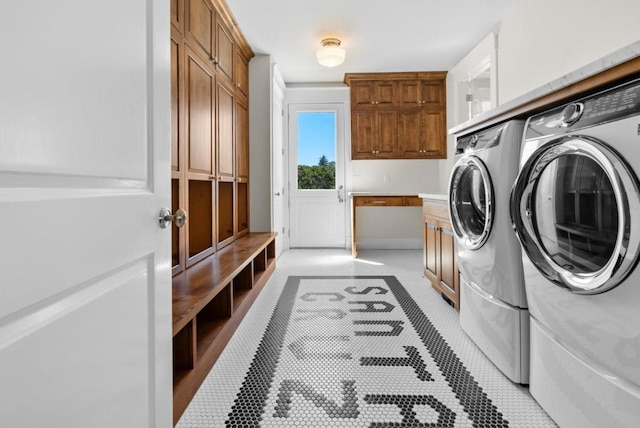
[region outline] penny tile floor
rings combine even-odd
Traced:
[[[431,287],[422,274],[421,251],[362,251],[355,261],[346,250],[290,250],[277,260],[277,268],[178,423],[178,428],[203,427],[379,427],[556,427],[554,423],[532,398],[526,387],[512,383],[492,364],[459,327],[457,314]]]

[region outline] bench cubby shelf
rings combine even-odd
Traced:
[[[275,233],[248,233],[213,255],[201,261],[173,278],[173,349],[174,371],[174,424],[177,422],[206,376],[275,268]]]

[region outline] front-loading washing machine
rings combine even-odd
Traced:
[[[531,321],[531,353],[530,392],[555,421],[562,427],[640,427],[640,270],[636,267],[640,250],[640,201],[638,175],[640,168],[640,80],[636,80],[531,117],[526,121],[521,158],[521,169],[511,194],[511,217],[523,250],[523,267]]]
[[[523,278],[520,246],[512,229],[509,214],[509,197],[512,185],[518,173],[521,140],[524,122],[514,120],[468,135],[464,135],[456,139],[456,160],[449,182],[449,207],[455,238],[457,262],[460,272],[460,326],[495,365],[511,380],[518,383],[528,383],[529,317]]]

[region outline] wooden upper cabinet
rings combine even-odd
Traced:
[[[186,100],[188,163],[188,173],[205,174],[211,177],[214,173],[214,160],[213,141],[215,125],[215,116],[214,112],[215,104],[215,77],[212,72],[194,52],[186,48],[186,73],[185,78]]]
[[[396,134],[397,113],[393,110],[375,111],[368,110],[355,112],[352,117],[352,160],[363,159],[390,158],[394,156],[397,135]]]
[[[232,91],[223,82],[218,82],[217,87],[217,119],[218,123],[217,138],[218,181],[233,181],[234,177],[234,165],[235,161],[234,154],[234,119],[233,115],[234,107],[234,96]]]
[[[356,106],[359,108],[382,108],[395,106],[396,102],[396,86],[395,82],[383,81],[363,81],[361,82],[355,82],[351,90],[352,98],[352,105]]]
[[[442,158],[446,157],[446,131],[444,128],[446,120],[444,111],[431,109],[403,109],[399,111],[398,130],[399,152],[397,157],[404,158],[423,158],[427,159],[434,158]]]
[[[248,96],[249,84],[249,70],[248,61],[244,55],[240,50],[236,50],[235,72],[235,76],[234,80],[237,89],[236,93],[242,95],[246,98]]]
[[[215,36],[216,42],[216,49],[213,61],[221,75],[231,81],[233,80],[234,59],[235,55],[234,42],[230,31],[222,19],[219,16],[216,21],[216,32]]]
[[[183,34],[184,28],[184,0],[171,0],[170,2],[171,20],[171,24]]]
[[[249,147],[248,130],[249,126],[248,119],[248,108],[244,102],[236,102],[236,180],[242,182],[247,182],[249,175]]]
[[[186,3],[185,16],[186,14],[185,25],[185,29],[186,37],[193,43],[189,44],[196,49],[203,57],[212,62],[213,62],[215,46],[215,31],[216,16],[215,11],[211,3],[207,0],[184,0]]]
[[[399,107],[439,107],[445,104],[445,79],[439,79],[437,80],[408,80],[398,81]]]
[[[406,73],[350,73],[345,75],[345,81],[350,87],[352,122],[352,159],[439,159],[446,158],[446,72],[410,72]],[[372,115],[367,112],[377,112]]]

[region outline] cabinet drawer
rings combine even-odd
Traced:
[[[380,197],[357,197],[355,200],[355,206],[404,206],[404,197],[400,196],[382,196]]]

